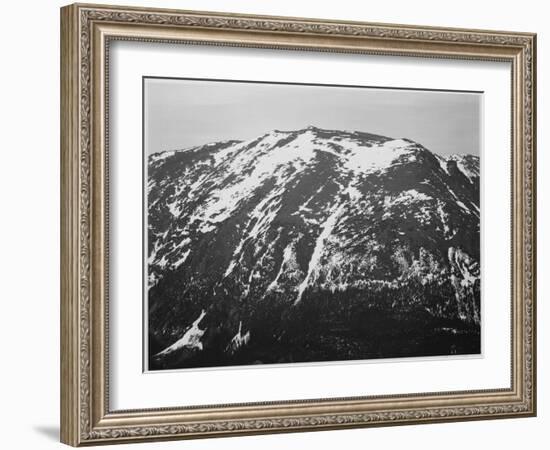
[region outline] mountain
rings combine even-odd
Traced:
[[[408,138],[393,139],[375,134],[310,128],[293,131],[273,131],[249,141],[224,141],[148,156],[147,202],[149,365],[151,369],[207,366],[480,353],[480,250],[479,157],[471,155],[454,155],[444,159]]]

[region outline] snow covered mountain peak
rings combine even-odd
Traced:
[[[250,324],[260,305],[273,304],[280,308],[296,308],[304,302],[336,297],[345,292],[368,296],[387,294],[418,286],[427,292],[446,292],[440,303],[423,305],[430,314],[444,314],[469,322],[479,321],[479,306],[472,302],[479,287],[479,158],[472,155],[454,155],[445,159],[408,138],[395,139],[365,132],[329,130],[310,126],[296,131],[275,130],[250,140],[217,142],[184,150],[151,155],[148,161],[147,217],[149,306],[155,337],[166,348],[181,339],[185,331],[192,328],[197,336],[204,330],[227,329],[223,347],[234,349],[255,337]],[[232,312],[224,325],[215,325],[222,304]],[[193,321],[202,316],[200,328]],[[412,302],[413,298],[403,297],[402,302]]]

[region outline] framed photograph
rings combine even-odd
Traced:
[[[61,163],[62,167],[61,440],[68,445],[82,445],[512,417],[536,415],[535,289],[536,231],[535,198],[535,34],[457,29],[76,4],[61,9]]]

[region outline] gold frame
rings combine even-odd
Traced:
[[[73,446],[167,439],[207,437],[480,419],[529,416],[536,415],[535,268],[536,255],[535,138],[536,34],[526,33],[408,26],[295,18],[75,4],[61,8],[61,441]],[[107,261],[107,154],[106,66],[109,42],[114,39],[166,42],[201,43],[216,45],[427,57],[509,61],[512,68],[512,325],[512,383],[509,389],[416,394],[380,397],[245,404],[232,406],[125,411],[110,411],[108,406]]]

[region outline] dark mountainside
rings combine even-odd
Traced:
[[[149,366],[150,370],[249,364],[303,362],[480,353],[480,254],[479,157],[459,154],[444,159],[411,140],[390,138],[366,133],[307,128],[295,131],[273,131],[249,142],[225,141],[184,150],[152,154],[148,161],[148,284]]]

